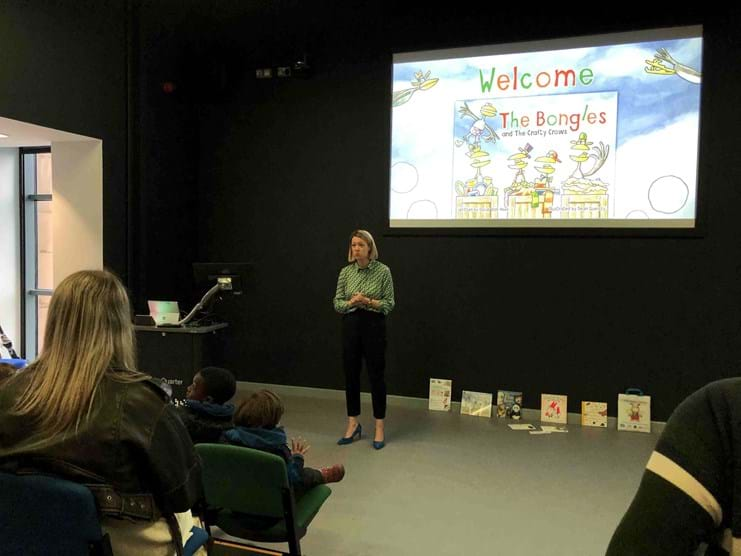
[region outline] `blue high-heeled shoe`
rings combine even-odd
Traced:
[[[351,444],[356,438],[360,439],[362,435],[362,426],[358,423],[356,427],[352,433],[350,437],[344,437],[340,438],[337,442],[338,445],[344,445]]]
[[[384,440],[380,441],[375,441],[375,439],[372,443],[373,448],[377,450],[383,449],[385,445],[385,441]]]

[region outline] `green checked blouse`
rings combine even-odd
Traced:
[[[395,305],[393,282],[390,270],[387,266],[376,260],[371,260],[367,268],[360,268],[355,261],[341,269],[338,279],[334,303],[335,310],[340,313],[348,313],[354,311],[359,307],[350,307],[347,302],[355,293],[360,292],[370,298],[379,301],[378,309],[369,307],[365,309],[386,315],[392,311]]]

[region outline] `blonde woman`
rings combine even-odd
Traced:
[[[37,360],[5,382],[0,390],[0,463],[58,475],[90,485],[98,503],[104,530],[110,534],[114,555],[178,554],[183,531],[190,532],[189,510],[202,495],[200,467],[188,434],[165,395],[149,377],[135,370],[135,351],[129,301],[124,286],[108,271],[80,271],[64,279],[55,290],[50,305],[43,350]]]
[[[392,276],[389,268],[378,260],[378,249],[372,236],[367,230],[354,230],[351,235],[348,253],[348,265],[340,270],[334,300],[334,309],[343,315],[342,322],[343,361],[346,383],[346,398],[348,421],[344,436],[337,441],[339,445],[349,444],[362,435],[362,427],[358,419],[360,412],[360,376],[362,361],[365,360],[370,380],[375,427],[373,447],[378,450],[385,446],[386,387],[384,378],[386,337],[385,316],[394,308],[395,302]]]

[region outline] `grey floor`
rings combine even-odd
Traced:
[[[331,485],[333,493],[317,515],[302,542],[303,552],[309,556],[394,556],[482,554],[503,555],[595,556],[603,554],[613,531],[632,498],[658,434],[643,434],[585,427],[569,423],[567,433],[536,435],[510,430],[503,420],[459,415],[457,403],[449,413],[427,411],[425,400],[390,396],[386,430],[387,446],[381,452],[371,449],[373,422],[369,397],[363,395],[363,439],[348,446],[335,445],[345,426],[344,392],[282,386],[271,386],[284,400],[287,409],[283,422],[289,436],[303,436],[311,445],[306,464],[315,467],[342,462],[348,471],[344,481]],[[264,386],[240,382],[240,393]],[[287,545],[262,545],[285,550]],[[523,422],[541,423],[527,418]]]

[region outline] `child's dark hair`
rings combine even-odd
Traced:
[[[252,394],[245,400],[239,404],[234,416],[234,421],[235,425],[251,428],[259,428],[272,429],[278,425],[285,410],[282,400],[278,395],[269,390],[261,390]]]
[[[222,404],[226,402],[234,396],[236,391],[236,381],[234,376],[229,370],[218,367],[207,367],[199,371],[199,373],[202,379],[206,395],[212,399],[213,403]]]

